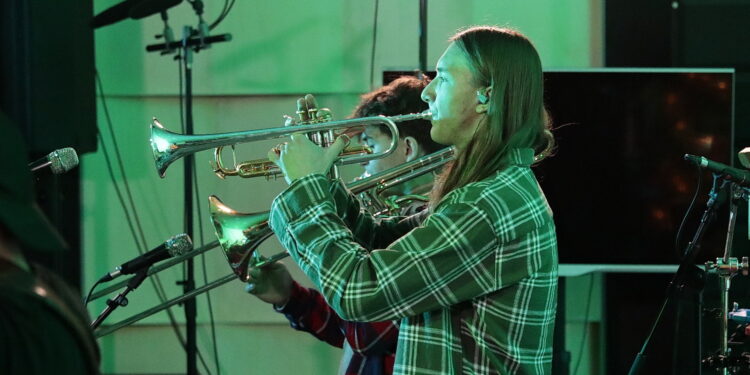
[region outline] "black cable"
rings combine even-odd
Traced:
[[[94,285],[90,288],[88,295],[85,297],[83,305],[86,306],[88,303],[91,297],[91,296],[96,288],[100,283],[101,280],[97,280]]]
[[[682,237],[682,233],[685,223],[693,208],[698,196],[701,189],[702,181],[702,176],[703,172],[700,167],[696,165],[697,176],[698,176],[695,192],[687,210],[684,216],[678,229],[677,234],[675,240],[675,248],[676,254],[678,259],[681,260],[683,257],[682,247],[680,243],[680,238]]]
[[[107,148],[106,144],[102,138],[100,131],[97,137],[102,149],[104,155],[110,178],[126,217],[127,222],[136,245],[136,247],[140,254],[145,253],[139,242],[128,210],[119,187],[115,180],[114,172]],[[105,115],[112,140],[116,147],[116,144],[112,122],[107,106],[102,83],[97,70],[95,75],[102,105]],[[183,348],[186,348],[186,342],[180,331],[175,318],[170,308],[166,310],[171,326]],[[155,278],[149,278],[161,303],[166,302],[166,295],[158,275],[151,275]],[[122,168],[121,157],[118,150],[117,155],[120,159],[121,174],[124,181],[127,181],[124,172],[124,168]],[[202,356],[198,353],[202,363],[207,373],[211,374]],[[134,209],[134,215],[138,214]],[[144,239],[142,230],[141,235]],[[131,203],[133,202],[131,195]],[[130,194],[128,189],[128,196]]]
[[[224,20],[231,10],[235,3],[235,0],[225,0],[225,4],[219,17],[209,26],[209,30],[213,30],[215,28]]]
[[[587,337],[589,320],[590,306],[592,298],[594,275],[592,272],[590,275],[588,296],[586,306],[584,318],[584,328],[582,337],[581,341],[579,345],[578,357],[575,364],[573,374],[578,374],[578,370],[583,356],[583,351],[584,347]]]
[[[135,243],[137,250],[142,254],[143,252],[137,239],[130,215],[129,211],[128,211],[118,185],[117,184],[114,177],[114,173],[107,149],[105,144],[102,138],[100,132],[97,136],[97,139],[102,148],[102,151],[105,158],[105,163],[107,167],[109,176],[121,206],[126,217],[126,223],[127,223],[133,239]]]
[[[223,19],[224,18],[227,11],[229,0],[225,0],[224,3],[223,7],[216,20],[209,25],[209,30],[213,30]]]
[[[122,157],[116,139],[110,115],[104,94],[103,85],[97,71],[95,74],[102,104],[103,109],[106,117],[111,140],[115,148],[115,153],[120,169],[120,174],[124,184],[136,225],[136,228],[133,227],[130,212],[127,207],[120,191],[119,186],[115,181],[114,174],[106,144],[101,137],[101,131],[98,137],[102,147],[112,183],[115,188],[122,207],[126,215],[126,219],[131,230],[131,234],[135,240],[137,249],[139,254],[143,254],[147,246],[145,238],[129,187],[122,162]],[[162,284],[158,275],[154,275],[153,279],[150,278],[151,282],[155,289],[161,303],[166,302],[166,294]],[[176,329],[176,321],[170,310],[166,310],[170,318]],[[141,242],[139,243],[136,233],[140,233]]]
[[[370,76],[370,80],[369,85],[371,90],[374,88],[373,83],[374,79],[375,67],[375,58],[377,35],[378,14],[379,4],[379,0],[375,0],[375,4],[373,24],[373,28],[371,58],[370,71],[371,69]]]
[[[125,187],[125,191],[128,199],[128,202],[133,213],[133,217],[135,221],[137,232],[139,234],[142,248],[140,249],[144,249],[148,247],[134,202],[127,178],[126,179],[125,171],[120,150],[115,136],[114,131],[107,107],[103,104],[104,109],[110,134],[111,141],[114,147],[115,153],[115,160],[117,163],[120,170],[120,176]],[[102,100],[104,100],[102,85],[100,77],[97,72],[96,76],[99,87]]]
[[[227,11],[227,7],[229,4],[229,0],[224,0],[224,5],[225,6],[221,7],[221,12],[219,12],[219,15],[214,22],[211,22],[211,24],[207,26],[209,30],[213,30],[224,18],[224,16]]]
[[[129,211],[126,205],[118,184],[116,182],[112,165],[108,150],[106,144],[101,136],[101,131],[97,137],[102,147],[103,153],[108,170],[111,182],[115,190],[124,213],[126,217],[126,221],[129,227],[137,249],[140,254],[145,253],[138,241]],[[104,113],[111,130],[112,128],[112,123],[104,95],[103,86],[97,71],[96,73],[97,83]],[[167,312],[172,326],[180,342],[185,346],[185,341],[180,332],[175,319],[170,310],[168,308]],[[156,290],[159,299],[162,304],[166,298],[160,293],[157,285],[161,285],[157,276],[157,280],[150,279],[152,284]]]

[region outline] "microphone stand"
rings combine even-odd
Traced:
[[[719,194],[731,183],[726,180],[722,179],[720,175],[714,174],[714,180],[704,212],[693,238],[687,245],[684,255],[676,272],[667,288],[667,296],[647,338],[641,350],[637,355],[628,373],[630,375],[645,373],[643,366],[648,358],[647,354],[652,336],[661,322],[664,313],[677,297],[681,293],[688,287],[694,287],[701,284],[705,275],[704,271],[695,266],[695,259],[700,248],[699,244],[708,226],[714,219],[718,209],[726,199],[725,194]],[[696,373],[700,373],[700,359],[697,363],[698,369]],[[720,186],[716,186],[720,181]]]
[[[419,65],[420,75],[426,74],[424,73],[427,72],[427,0],[419,0]],[[421,76],[418,78],[422,78]]]
[[[732,182],[730,191],[731,197],[731,206],[724,253],[722,258],[718,258],[715,262],[707,262],[705,267],[707,272],[711,271],[719,275],[721,284],[721,334],[722,332],[720,353],[702,359],[703,366],[714,371],[718,370],[724,375],[728,374],[728,368],[742,365],[747,366],[747,359],[742,356],[738,356],[730,350],[728,333],[730,313],[729,308],[729,292],[731,284],[731,278],[740,273],[747,276],[750,271],[750,262],[747,256],[740,259],[731,256],[738,209],[740,204],[748,201],[750,190],[742,187]],[[737,302],[732,312],[737,312]]]
[[[119,306],[126,306],[128,303],[127,294],[138,287],[145,279],[148,275],[149,267],[142,269],[128,281],[126,289],[113,298],[107,300],[107,306],[90,325],[92,331],[98,328],[105,319]]]
[[[183,60],[183,74],[185,81],[185,135],[194,134],[193,110],[192,105],[193,96],[192,89],[192,75],[193,53],[210,47],[213,43],[231,41],[231,34],[223,34],[215,36],[207,36],[208,29],[202,19],[202,3],[200,3],[201,10],[198,14],[200,21],[199,30],[195,30],[190,26],[184,26],[182,40],[178,42],[165,41],[165,43],[149,45],[145,48],[149,52],[157,52],[168,53],[179,48],[181,52],[174,60]],[[196,321],[197,313],[195,297],[184,301],[186,321],[186,341],[187,375],[197,375],[197,332]],[[193,239],[193,182],[194,155],[185,156],[184,173],[184,232]],[[185,279],[177,283],[182,286],[185,294],[190,293],[195,289],[194,268],[194,262],[192,257],[186,261]],[[192,4],[196,7],[197,1]]]

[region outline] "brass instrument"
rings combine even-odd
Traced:
[[[240,280],[245,281],[247,277],[248,266],[253,259],[253,267],[262,267],[289,255],[285,252],[276,254],[267,259],[261,258],[255,251],[263,241],[273,234],[268,224],[269,211],[251,214],[238,212],[228,207],[217,197],[213,195],[209,197],[209,208],[216,235],[232,270]],[[379,194],[391,187],[435,170],[453,159],[455,150],[452,146],[440,151],[376,174],[353,182],[348,185],[349,190],[355,195],[370,190],[370,197],[384,207],[389,208],[389,203],[382,203]],[[395,200],[391,203],[390,210],[393,203],[405,201]]]
[[[403,208],[418,202],[425,204],[429,201],[429,196],[417,194],[401,195],[393,195],[383,198],[380,195],[378,191],[366,191],[359,194],[359,199],[367,209],[373,216],[391,216],[399,214]]]
[[[183,156],[209,149],[241,143],[282,138],[301,131],[310,134],[314,142],[323,146],[328,146],[325,138],[329,140],[333,130],[375,125],[384,125],[390,130],[391,142],[388,149],[381,153],[365,155],[353,155],[341,157],[336,160],[336,165],[360,163],[387,156],[395,150],[399,136],[397,122],[432,118],[429,110],[421,113],[388,117],[379,116],[315,123],[305,125],[303,130],[295,126],[212,134],[192,135],[184,135],[168,131],[156,119],[152,120],[150,141],[158,174],[163,178],[169,165]],[[326,132],[328,137],[322,137]]]
[[[234,151],[235,145],[231,145],[234,166],[231,168],[226,167],[222,160],[222,153],[224,146],[217,147],[214,152],[214,161],[212,164],[214,172],[219,178],[223,179],[228,176],[237,176],[243,178],[265,177],[266,180],[275,179],[283,174],[276,164],[267,158],[252,160],[240,163],[237,163]],[[313,107],[305,110],[301,109],[297,111],[300,121],[294,122],[290,116],[285,116],[287,122],[284,126],[301,126],[319,123],[327,122],[332,119],[331,111],[327,108],[319,108]],[[307,136],[317,144],[326,147],[331,145],[335,140],[334,132],[330,131],[327,133],[311,133]],[[366,154],[372,154],[372,150],[368,147],[364,146],[359,146],[355,147],[348,147],[342,151],[341,156],[346,156]]]
[[[209,209],[211,218],[216,234],[230,267],[240,280],[244,281],[247,277],[248,266],[251,256],[262,242],[273,234],[268,224],[269,211],[253,214],[237,212],[224,204],[218,197],[211,195],[209,199]],[[255,259],[259,260],[256,255]]]
[[[223,179],[228,176],[237,176],[243,178],[265,177],[268,180],[277,178],[283,174],[279,167],[273,162],[266,158],[247,161],[238,164],[235,157],[233,168],[229,168],[224,165],[221,155],[224,146],[216,148],[214,154],[214,161],[213,166],[214,172],[219,178]],[[366,146],[357,146],[355,147],[348,147],[342,152],[340,156],[360,155],[367,154],[372,154],[372,150]]]
[[[221,278],[112,325],[100,328],[94,332],[95,337],[101,337],[208,291],[237,279],[245,282],[249,267],[263,267],[289,256],[286,252],[276,254],[266,259],[257,254],[256,250],[262,242],[273,234],[268,224],[269,211],[252,214],[240,213],[226,206],[216,196],[210,196],[209,201],[212,222],[215,228],[218,239],[233,272]],[[370,189],[375,197],[381,192],[395,185],[438,169],[454,158],[455,150],[452,146],[442,150],[357,181],[348,184],[349,191],[356,194]],[[214,242],[199,250],[194,251],[182,256],[180,260],[200,254],[215,246]],[[101,292],[94,295],[96,298],[104,293]]]

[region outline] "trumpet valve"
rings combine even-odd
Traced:
[[[272,177],[276,177],[280,172],[279,168],[271,161],[266,159],[258,159],[239,164],[237,166],[239,176],[244,178],[261,177],[266,177],[268,180]]]
[[[327,122],[331,121],[333,118],[332,111],[328,108],[321,108],[319,109],[315,109],[315,113],[313,119],[314,119],[316,123]]]
[[[365,145],[362,145],[358,146],[349,146],[345,148],[342,152],[341,156],[346,156],[364,154],[371,154],[374,152],[373,151],[369,146]]]
[[[309,121],[308,112],[307,110],[299,110],[295,112],[297,115],[299,119],[298,124],[301,123],[306,123]]]

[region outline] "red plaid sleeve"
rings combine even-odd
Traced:
[[[337,347],[341,347],[345,338],[354,352],[365,355],[390,354],[395,353],[398,334],[398,321],[391,321],[367,323],[351,322],[341,319],[325,301],[321,294],[314,289],[306,288],[294,282],[290,299],[286,305],[276,310],[284,314],[294,329],[311,333],[315,337]]]

